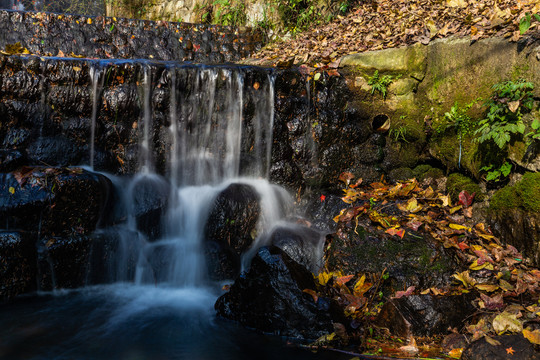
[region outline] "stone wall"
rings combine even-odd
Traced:
[[[350,89],[355,93],[355,106],[366,110],[373,115],[385,113],[391,121],[388,136],[394,152],[400,153],[403,168],[413,167],[419,161],[436,161],[449,171],[464,171],[476,178],[480,178],[481,151],[470,132],[463,140],[460,162],[459,145],[455,131],[440,128],[445,119],[445,115],[456,103],[461,109],[471,102],[475,104],[469,111],[473,124],[481,119],[486,110],[483,104],[493,94],[492,86],[503,81],[524,79],[535,84],[535,95],[540,96],[540,42],[534,38],[526,38],[518,43],[499,38],[492,38],[474,42],[466,38],[451,38],[434,41],[425,46],[419,43],[412,46],[355,54],[344,57],[341,63],[342,71],[347,77]],[[514,163],[527,170],[536,171],[540,169],[540,156],[526,157],[532,151],[521,141],[517,141],[511,146],[509,156]],[[372,93],[372,87],[368,83],[376,70],[380,76],[389,75],[395,79],[388,88],[388,95],[385,99],[379,92]],[[529,132],[532,121],[539,111],[536,107],[525,119]]]
[[[240,29],[210,25],[157,22],[145,20],[132,20],[109,17],[91,17],[49,13],[37,13],[0,10],[0,49],[18,42],[32,54],[43,56],[76,57],[107,59],[130,59],[137,58],[161,60],[191,61],[201,63],[215,63],[234,62],[248,56],[261,47],[262,35],[247,28]]]

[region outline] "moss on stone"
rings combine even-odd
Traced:
[[[444,176],[444,173],[442,169],[432,167],[432,166],[425,164],[421,164],[423,165],[419,165],[413,169],[413,173],[416,179],[420,181],[422,181],[428,178],[436,179],[440,178]]]
[[[459,193],[464,190],[470,194],[475,193],[475,199],[478,201],[482,201],[485,197],[479,185],[475,181],[468,177],[462,174],[458,173],[453,173],[448,176],[447,185],[447,192],[451,197],[452,201],[457,202],[459,199]]]
[[[540,173],[534,173],[530,172],[525,174],[520,182],[512,186],[507,186],[497,191],[491,199],[489,209],[490,212],[497,212],[509,209],[519,208],[529,212],[540,212]]]

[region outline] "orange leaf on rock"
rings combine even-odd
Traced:
[[[405,234],[405,230],[403,229],[399,229],[399,230],[396,228],[390,228],[385,231],[385,232],[393,236],[397,235],[398,236],[401,238],[403,238]]]

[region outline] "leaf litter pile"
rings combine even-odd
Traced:
[[[379,237],[386,236],[403,238],[407,232],[433,237],[448,249],[453,249],[461,264],[461,270],[454,274],[445,288],[435,288],[417,289],[413,286],[393,294],[393,299],[416,294],[431,294],[435,296],[448,296],[472,292],[477,295],[474,304],[477,311],[470,324],[464,324],[463,328],[453,330],[463,332],[470,342],[483,338],[492,345],[500,344],[493,336],[507,334],[521,334],[533,344],[540,345],[540,308],[538,292],[540,277],[540,271],[513,246],[504,243],[492,234],[484,223],[474,221],[472,204],[476,195],[461,191],[458,204],[452,204],[451,197],[435,190],[427,183],[421,184],[413,179],[393,185],[381,182],[364,185],[361,178],[355,182],[352,173],[342,173],[339,179],[345,184],[343,201],[350,206],[342,210],[334,219],[338,226],[337,235],[345,241],[348,235],[342,228],[352,227],[356,233],[359,222],[364,223],[368,219],[377,230]],[[316,276],[317,288],[303,290],[316,300],[320,297],[331,298],[340,305],[352,328],[359,328],[359,333],[347,332],[342,324],[336,324],[334,332],[317,340],[312,347],[340,347],[349,343],[360,344],[360,351],[388,354],[404,356],[418,355],[422,356],[441,355],[440,339],[423,339],[424,346],[416,345],[415,339],[398,339],[385,332],[380,343],[374,340],[373,327],[367,335],[360,325],[373,323],[382,306],[380,287],[389,275],[384,268],[379,274],[368,273],[344,274],[340,271],[323,271]],[[446,352],[445,357],[460,358],[463,347]],[[393,205],[399,209],[399,214],[387,215],[384,210]]]
[[[259,59],[261,63],[277,65],[282,64],[327,64],[337,60],[344,55],[372,50],[404,46],[419,42],[426,44],[435,39],[453,36],[460,37],[469,36],[473,41],[489,37],[504,37],[516,42],[524,35],[520,33],[520,21],[528,14],[540,14],[540,4],[535,0],[489,0],[485,1],[471,0],[362,0],[345,16],[339,16],[333,21],[323,26],[318,26],[297,35],[295,39],[273,42],[252,57]],[[539,34],[540,25],[534,20],[525,35]]]

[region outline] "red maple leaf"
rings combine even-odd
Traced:
[[[512,347],[508,347],[510,348],[506,348],[507,355],[508,354],[513,355],[515,351]]]
[[[466,190],[464,190],[460,192],[459,197],[459,201],[458,203],[462,205],[464,208],[468,208],[472,203],[474,199],[475,195],[475,193],[471,194],[473,195],[469,194]]]

